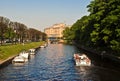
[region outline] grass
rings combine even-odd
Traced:
[[[35,48],[38,47],[44,43],[45,42],[31,42],[33,43],[28,43],[23,45],[21,44],[12,45],[0,46],[0,58],[1,62],[3,60],[5,60],[10,57],[14,56],[18,54],[23,50],[27,50],[31,48]]]

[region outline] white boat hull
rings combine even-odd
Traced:
[[[29,49],[29,53],[30,55],[34,55],[35,53],[35,49]]]
[[[41,48],[45,48],[45,46],[40,46]]]
[[[25,52],[22,52],[18,55],[24,57],[26,59],[30,58],[29,57],[29,53]]]
[[[83,62],[85,61],[79,62],[76,61],[76,66],[91,66],[91,65],[90,61],[89,63]]]
[[[20,56],[16,56],[12,61],[12,63],[24,63],[25,61],[24,57]]]

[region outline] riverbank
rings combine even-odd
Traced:
[[[94,55],[97,55],[99,57],[103,60],[108,60],[115,63],[116,64],[120,64],[120,57],[110,54],[105,51],[98,51],[94,49],[85,47],[78,44],[73,43],[75,44],[74,45],[78,48],[86,51]]]
[[[43,44],[45,42],[31,42],[33,43],[20,44],[12,45],[0,46],[0,68],[3,64],[4,66],[4,62],[5,64],[9,63],[9,60],[13,59],[16,55],[18,55],[21,51],[30,49],[31,48],[36,48]],[[8,63],[6,63],[6,62],[7,62]]]

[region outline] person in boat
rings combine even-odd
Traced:
[[[85,58],[87,57],[83,54],[79,56],[81,60],[87,59]]]
[[[88,57],[84,54],[82,55],[81,56],[81,60],[83,60],[88,64],[90,61]]]
[[[80,62],[80,56],[78,54],[74,54],[74,58],[75,58],[77,62]]]
[[[83,56],[79,56],[82,61],[85,57]]]

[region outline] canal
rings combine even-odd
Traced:
[[[39,49],[36,51],[36,55],[31,55],[29,61],[23,64],[16,65],[10,64],[9,65],[5,67],[0,69],[0,81],[120,81],[120,71],[119,67],[117,67],[107,61],[103,61],[100,59],[93,56],[92,54],[84,52],[85,51],[79,50],[75,47],[71,45],[55,44],[51,44],[47,46],[49,47]],[[88,67],[76,67],[73,58],[73,54],[78,52],[82,53],[86,53],[92,61],[92,66]]]

